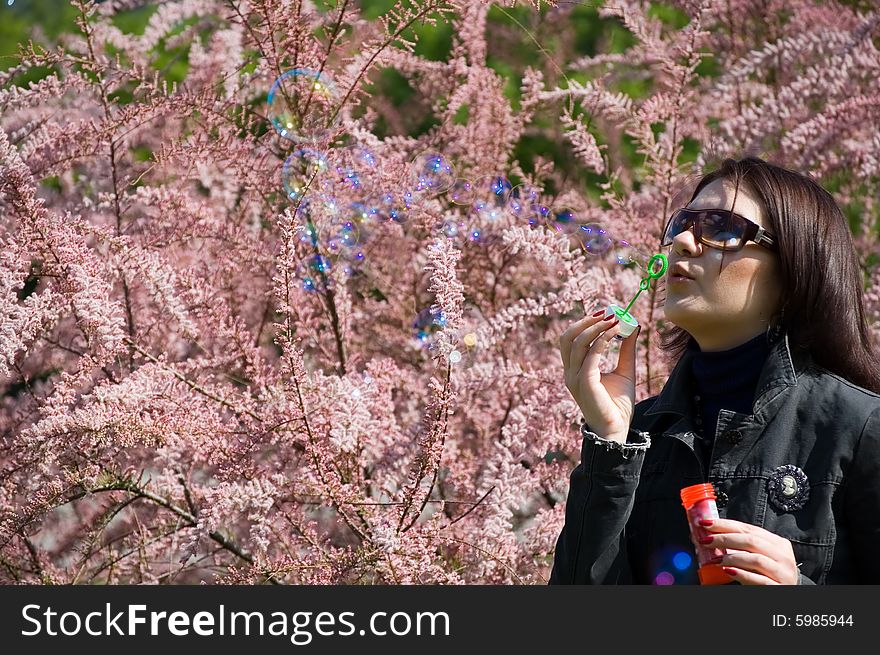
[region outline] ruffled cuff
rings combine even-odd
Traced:
[[[645,431],[641,431],[630,427],[625,444],[620,442],[603,438],[590,430],[586,422],[582,418],[581,423],[580,432],[583,437],[603,446],[607,450],[619,450],[625,459],[631,454],[635,452],[647,450],[650,446],[651,442],[649,433]]]

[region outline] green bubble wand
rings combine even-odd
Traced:
[[[668,260],[665,254],[657,253],[650,258],[647,268],[649,274],[640,281],[639,289],[625,309],[613,304],[606,308],[603,319],[613,315],[620,321],[618,333],[614,338],[620,340],[627,338],[636,330],[639,325],[638,321],[628,312],[641,293],[649,288],[651,281],[658,279],[664,275],[668,268]],[[656,271],[656,264],[660,265],[660,269]]]

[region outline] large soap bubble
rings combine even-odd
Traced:
[[[339,102],[334,84],[328,73],[305,68],[295,68],[284,73],[273,83],[268,96],[268,108],[270,120],[278,133],[283,137],[299,143],[318,143],[327,139],[338,120],[338,110]]]

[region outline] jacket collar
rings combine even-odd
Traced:
[[[773,344],[758,380],[753,409],[753,413],[758,414],[778,393],[772,393],[779,387],[797,386],[800,373],[813,361],[808,351],[791,350],[787,331],[783,330],[781,335]],[[693,378],[692,365],[693,352],[685,351],[671,373],[666,384],[645,415],[671,413],[686,416],[692,411]]]

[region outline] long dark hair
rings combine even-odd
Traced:
[[[783,302],[773,320],[775,328],[787,330],[790,348],[808,350],[816,364],[863,388],[880,394],[880,358],[876,345],[872,344],[863,301],[864,281],[848,223],[832,196],[810,177],[768,162],[760,158],[750,156],[739,160],[725,159],[719,168],[701,178],[688,202],[692,201],[706,185],[719,178],[727,179],[747,189],[762,204],[769,230],[775,235],[780,261]],[[682,328],[671,324],[661,335],[660,347],[672,361],[678,361],[692,336]]]

